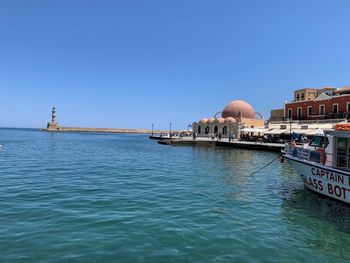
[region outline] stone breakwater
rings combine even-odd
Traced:
[[[117,128],[93,128],[73,127],[61,127],[58,129],[41,129],[42,131],[51,132],[89,132],[108,133],[126,133],[145,134],[151,134],[152,130],[144,129],[137,129]],[[155,134],[159,134],[164,132],[168,132],[169,131],[155,130],[153,132]]]

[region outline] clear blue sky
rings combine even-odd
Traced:
[[[156,128],[168,128],[171,121],[175,129],[184,129],[190,123],[204,117],[210,117],[233,99],[245,99],[267,118],[271,109],[282,107],[285,100],[292,100],[292,90],[305,87],[320,87],[328,85],[340,87],[350,85],[350,1],[332,0],[328,1],[238,0],[217,1],[195,0],[157,0],[92,1],[62,0],[58,1],[0,0],[0,126],[15,127],[44,127],[49,120],[52,105],[56,105],[58,121],[65,126],[150,128],[153,122]]]

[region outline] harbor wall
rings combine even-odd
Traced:
[[[93,128],[73,127],[61,127],[58,129],[41,129],[42,131],[51,132],[87,132],[108,133],[126,133],[145,134],[152,134],[152,130],[144,129],[136,129],[116,128]],[[168,131],[157,130],[153,130],[154,135],[155,134],[159,134]]]

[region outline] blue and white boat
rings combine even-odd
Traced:
[[[350,204],[350,131],[339,130],[337,129],[333,131],[325,131],[323,135],[319,134],[314,137],[309,144],[305,144],[304,146],[298,146],[292,143],[286,145],[283,156],[293,167],[301,177],[306,187],[315,192]],[[350,129],[350,124],[348,124],[349,128]]]

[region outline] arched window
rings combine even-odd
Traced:
[[[224,126],[223,129],[222,133],[224,134],[222,135],[226,135],[227,133],[227,126]]]
[[[201,126],[199,124],[198,129],[198,134],[201,134]]]
[[[205,134],[209,134],[209,126],[206,126],[205,129]]]
[[[218,126],[215,126],[214,129],[214,134],[218,134]]]

